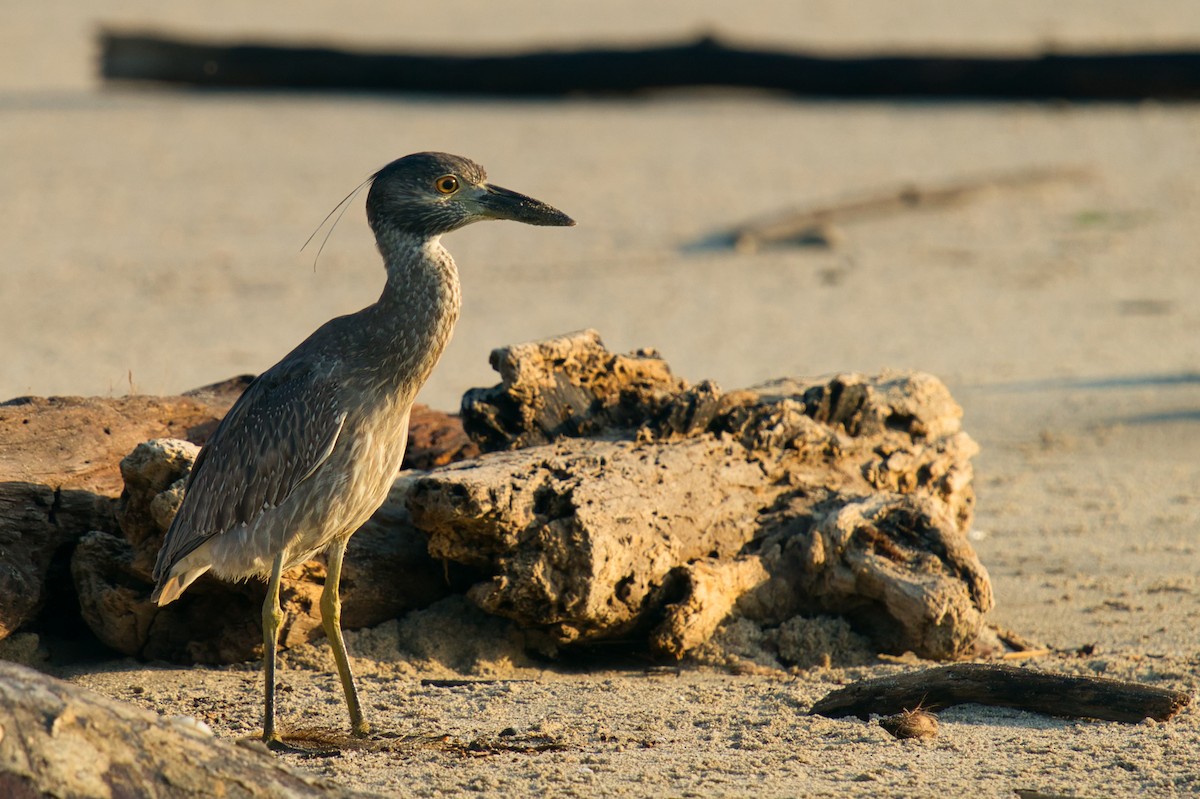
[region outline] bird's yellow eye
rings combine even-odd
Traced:
[[[453,175],[446,175],[438,178],[435,182],[435,186],[438,191],[443,194],[451,194],[455,192],[459,189],[459,181],[457,177]]]

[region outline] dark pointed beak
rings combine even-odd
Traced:
[[[517,192],[489,184],[484,186],[485,193],[478,198],[478,206],[486,216],[495,219],[511,220],[538,226],[574,226],[575,221],[560,211],[542,202]]]

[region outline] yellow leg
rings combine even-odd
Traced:
[[[347,539],[339,539],[334,542],[327,552],[327,576],[320,603],[323,627],[333,652],[344,692],[349,713],[353,736],[364,737],[369,733],[369,725],[364,719],[340,625],[340,613],[341,607],[339,589],[342,565]]]
[[[264,643],[265,702],[263,728],[263,739],[268,745],[279,744],[279,739],[275,729],[275,711],[276,659],[279,631],[283,618],[279,602],[280,581],[282,571],[283,555],[279,554],[274,561],[266,598],[262,610],[262,623]]]

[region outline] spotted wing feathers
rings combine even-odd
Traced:
[[[183,503],[164,540],[153,576],[161,586],[175,564],[205,542],[243,524],[252,524],[257,517],[281,504],[297,486],[316,471],[333,450],[347,414],[339,406],[336,382],[302,365],[291,367],[285,361],[255,380],[228,413],[194,463]]]

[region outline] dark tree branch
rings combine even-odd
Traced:
[[[338,91],[427,92],[522,96],[559,96],[576,93],[624,93],[663,88],[713,86],[767,89],[809,96],[858,97],[922,97],[996,99],[1081,99],[1130,101],[1150,98],[1193,99],[1200,97],[1200,52],[1084,53],[1005,57],[894,55],[828,57],[732,47],[708,36],[689,43],[637,48],[603,48],[504,54],[459,55],[354,52],[323,47],[298,47],[251,42],[228,44],[186,40],[152,33],[121,33],[106,31],[101,34],[101,73],[107,79],[148,80],[221,88],[271,88]]]

